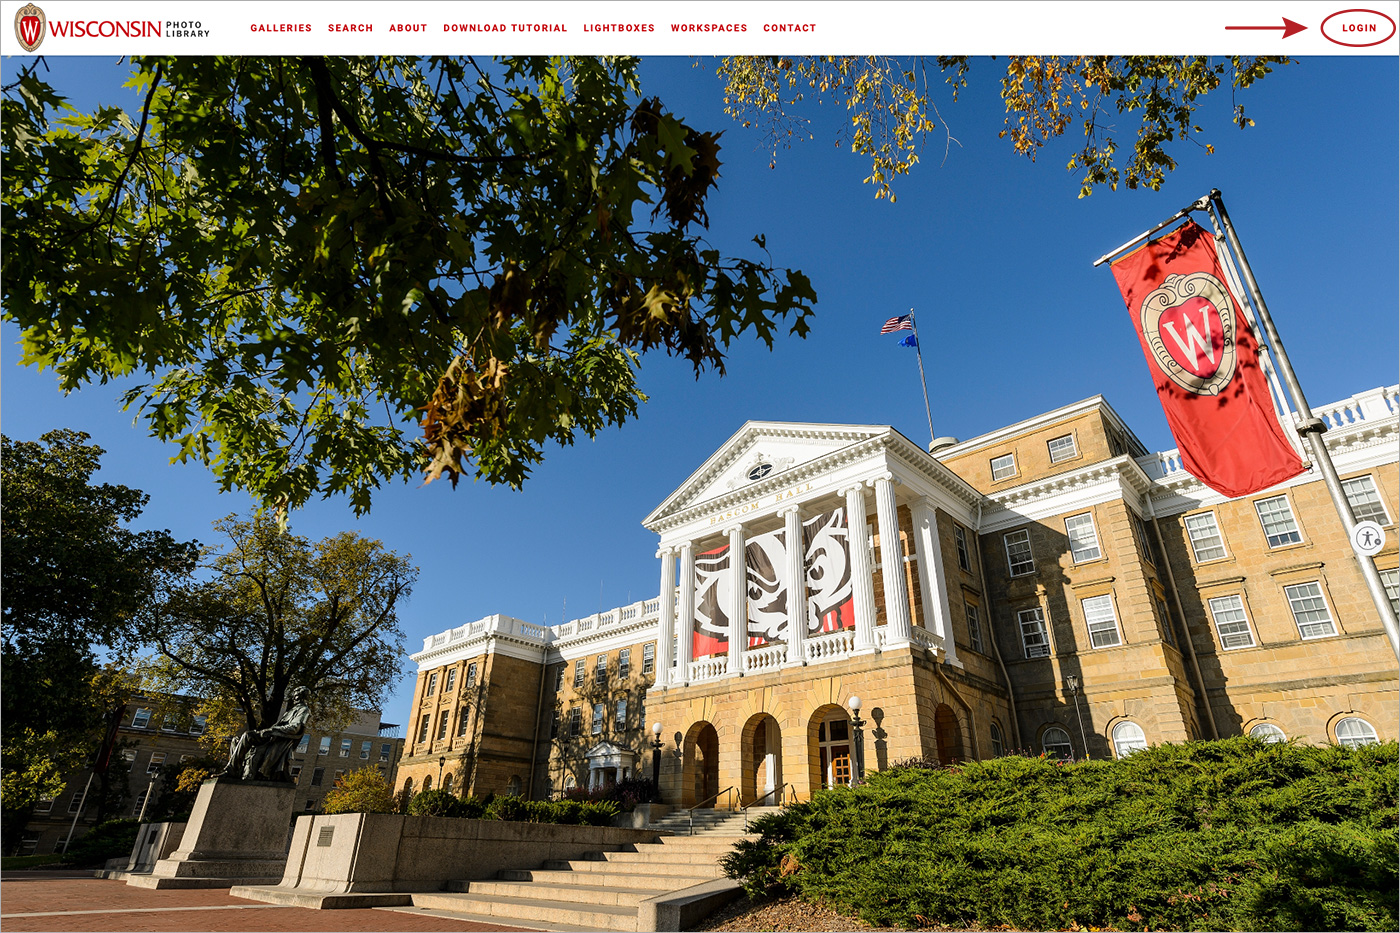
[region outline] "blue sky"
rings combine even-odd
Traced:
[[[813,138],[780,153],[774,170],[758,136],[727,118],[713,61],[654,57],[643,64],[644,87],[699,129],[723,130],[721,184],[710,202],[710,241],[726,252],[752,252],[751,237],[762,232],[776,264],[804,270],[820,297],[809,338],[781,340],[771,353],[753,341],[731,347],[727,376],[694,378],[688,364],[657,355],[644,359],[640,383],[651,399],[635,422],[550,454],[520,492],[470,483],[396,486],[377,494],[372,515],[357,520],[343,498],[315,503],[293,518],[293,530],[315,538],[352,528],[414,558],[422,577],[400,614],[412,651],[430,634],[494,612],[552,624],[605,608],[656,595],[659,577],[654,538],[638,522],[747,419],[890,424],[921,444],[929,440],[914,353],[877,331],[885,318],[917,309],[936,433],[966,438],[1084,397],[1103,393],[1151,450],[1174,447],[1112,275],[1091,261],[1217,186],[1221,190],[1310,401],[1321,404],[1397,379],[1398,308],[1397,175],[1400,99],[1394,58],[1313,58],[1281,69],[1238,97],[1258,125],[1243,132],[1229,124],[1230,91],[1208,98],[1200,116],[1216,154],[1190,145],[1176,150],[1179,166],[1160,191],[1104,191],[1080,200],[1078,175],[1064,171],[1074,140],[1049,148],[1032,164],[999,138],[998,62],[977,59],[959,103],[936,99],[955,142],[946,156],[940,128],[911,176],[898,181],[896,204],[873,200],[868,163],[834,142],[846,112],[830,105],[808,108]],[[244,494],[220,495],[204,468],[169,464],[171,453],[117,407],[118,388],[93,385],[65,399],[50,376],[18,366],[17,329],[6,323],[0,343],[0,424],[10,438],[29,439],[59,426],[87,431],[107,450],[101,479],[147,490],[152,500],[138,525],[213,542],[210,521],[251,506]],[[53,57],[51,78],[78,101],[132,104],[110,61]],[[385,719],[402,722],[412,690],[407,660],[405,677],[386,705]]]

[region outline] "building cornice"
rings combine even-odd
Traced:
[[[1114,427],[1123,432],[1130,445],[1135,445],[1139,452],[1137,456],[1146,455],[1147,449],[1132,430],[1101,394],[1090,397],[1035,416],[939,450],[939,458],[959,456],[982,449],[1002,444],[1014,438],[1093,411],[1100,411]]]

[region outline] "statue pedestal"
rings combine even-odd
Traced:
[[[235,780],[224,777],[204,781],[179,846],[169,857],[159,860],[150,874],[131,878],[127,883],[148,888],[228,887],[235,884],[276,884],[281,881],[287,857],[287,843],[296,788],[294,784]]]

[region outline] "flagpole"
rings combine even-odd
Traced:
[[[914,312],[912,307],[909,314],[911,327],[913,332],[922,388],[924,396],[930,434],[930,449],[932,448],[935,437],[933,429],[929,399],[924,369],[922,364],[921,345],[918,335]]]
[[[1314,463],[1319,469],[1350,541],[1357,522],[1322,435],[1327,429],[1326,423],[1316,416],[1311,410],[1265,303],[1261,292],[1224,205],[1220,189],[1212,189],[1207,198],[1222,223],[1230,247],[1239,261],[1240,270],[1260,323],[1277,358],[1276,365],[1291,396],[1301,422],[1295,428],[1306,440],[1311,451]],[[1400,627],[1381,580],[1373,558],[1362,554],[1352,540],[1352,546],[1386,634],[1396,655],[1400,659]]]

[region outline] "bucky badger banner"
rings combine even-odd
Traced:
[[[854,627],[850,565],[844,509],[838,508],[803,522],[802,539],[807,595],[806,617],[809,635]],[[753,536],[745,545],[747,596],[746,632],[750,649],[785,640],[788,621],[789,587],[786,575],[786,533],[781,530]],[[729,609],[731,588],[729,545],[695,556],[696,613],[692,631],[693,658],[728,653],[730,633]]]
[[[1246,496],[1304,472],[1302,461],[1282,433],[1259,362],[1259,347],[1236,298],[1226,284],[1213,237],[1193,221],[1113,263],[1111,268],[1135,325],[1162,405],[1186,470],[1216,491],[1230,497]]]
[[[804,567],[807,596],[807,632],[812,635],[854,627],[853,595],[848,531],[844,507],[837,508],[803,522]]]

